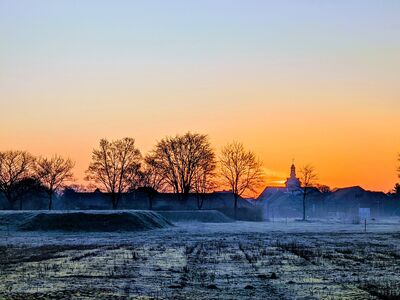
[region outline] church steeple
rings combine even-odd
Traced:
[[[293,162],[291,166],[290,178],[296,178],[296,168]]]
[[[286,184],[286,189],[287,187],[290,191],[294,191],[300,188],[301,184],[300,185],[300,181],[296,176],[296,168],[294,164],[294,160],[293,159],[292,164],[290,170],[290,176],[287,180],[285,184]]]

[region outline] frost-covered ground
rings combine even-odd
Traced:
[[[244,222],[224,223],[177,223],[175,227],[139,232],[86,233],[46,232],[22,232],[0,226],[0,299],[24,299],[49,298],[84,299],[88,298],[107,299],[149,298],[154,299],[319,299],[398,299],[400,294],[400,223],[396,220],[368,224],[366,234],[362,225],[313,222],[305,223],[285,220],[280,222],[258,223]]]

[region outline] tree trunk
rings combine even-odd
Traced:
[[[189,193],[188,192],[184,192],[182,195],[181,201],[187,201],[189,197]]]
[[[238,203],[238,196],[235,192],[234,197],[234,216],[235,220],[237,219],[237,215]]]
[[[149,210],[152,210],[153,208],[153,196],[151,192],[148,196],[149,202]]]
[[[5,194],[5,196],[8,202],[11,204],[13,203],[13,198],[11,194],[12,193],[7,191]]]
[[[306,221],[306,196],[307,192],[306,187],[303,191],[303,219],[301,220]]]
[[[112,198],[112,207],[115,211],[117,209],[119,200],[119,195],[114,193],[113,192],[111,196]]]
[[[22,198],[24,197],[20,197],[20,204],[19,202],[20,206],[19,204],[19,210],[22,210],[23,203],[21,202],[23,202]]]
[[[49,203],[48,210],[51,210],[52,208],[52,202],[53,194],[51,191],[49,194]]]
[[[204,197],[205,199],[204,195],[198,195],[197,197],[198,210],[201,210],[204,202]]]

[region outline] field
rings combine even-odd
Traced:
[[[400,223],[381,223],[369,224],[365,233],[363,225],[350,224],[304,223],[292,221],[271,223],[236,222],[232,223],[175,223],[176,227],[136,232],[23,232],[0,227],[0,299],[84,299],[88,298],[113,299],[400,299]]]

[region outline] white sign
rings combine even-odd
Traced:
[[[371,214],[370,213],[370,208],[359,208],[359,218],[362,219],[370,219]]]

